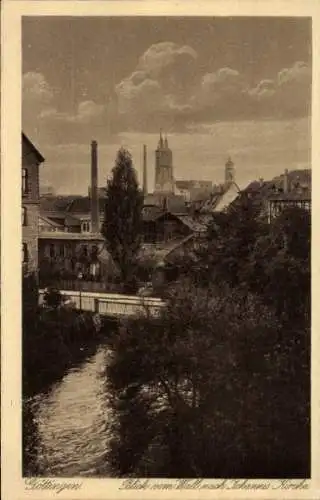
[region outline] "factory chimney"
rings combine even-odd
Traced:
[[[283,189],[284,193],[288,193],[289,189],[289,182],[288,169],[285,169],[284,176]]]
[[[147,177],[147,147],[145,144],[143,147],[143,192],[145,196],[148,194]]]
[[[99,214],[98,185],[98,167],[97,150],[98,146],[96,141],[92,141],[91,144],[91,233],[99,233],[100,229]]]

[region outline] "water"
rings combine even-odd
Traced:
[[[103,345],[98,347],[96,353],[80,367],[71,369],[60,382],[55,385],[48,394],[40,394],[30,400],[27,404],[33,418],[33,434],[32,438],[34,442],[33,459],[38,473],[45,476],[58,476],[62,477],[108,475],[108,469],[105,456],[108,446],[109,437],[108,430],[108,404],[104,386],[103,371],[107,363],[108,349]]]

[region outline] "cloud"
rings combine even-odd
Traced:
[[[311,102],[311,69],[306,63],[299,61],[281,70],[276,74],[250,85],[243,74],[234,68],[224,67],[211,71],[203,72],[198,55],[192,47],[168,42],[161,42],[150,47],[139,57],[133,71],[116,84],[108,102],[99,103],[89,99],[79,102],[74,112],[59,108],[59,91],[51,86],[42,73],[30,72],[23,75],[23,123],[31,123],[36,133],[45,133],[40,129],[45,129],[48,135],[56,138],[58,142],[70,141],[87,137],[90,125],[90,135],[96,135],[97,139],[124,131],[139,131],[150,132],[165,128],[168,132],[190,130],[190,125],[194,124],[232,121],[278,119],[282,120],[310,116]]]
[[[162,116],[183,111],[188,108],[188,103],[195,85],[197,76],[197,53],[187,45],[183,46],[170,42],[163,42],[150,46],[141,56],[133,72],[116,85],[115,90],[118,103],[118,109],[123,118],[125,114],[127,125],[134,124],[139,116],[144,115],[147,124],[154,122]]]
[[[211,72],[203,73],[199,66],[197,52],[190,46],[180,46],[171,42],[161,42],[150,47],[141,55],[133,72],[116,85],[115,90],[121,125],[125,129],[141,128],[147,130],[155,130],[162,126],[178,130],[184,129],[193,123],[236,120],[302,117],[310,115],[311,83],[311,69],[305,62],[296,62],[290,67],[284,68],[271,78],[262,80],[252,87],[245,78],[236,68],[223,67]]]
[[[179,66],[184,67],[186,64],[189,68],[197,58],[197,54],[194,49],[186,45],[184,46],[180,46],[172,42],[163,42],[156,44],[154,44],[139,58],[138,69],[156,77],[160,77],[167,69],[171,70]]]
[[[82,101],[78,105],[76,113],[72,114],[59,111],[54,104],[56,94],[45,78],[43,74],[36,72],[28,72],[23,75],[22,83],[23,99],[23,110],[26,118],[31,116],[35,119],[45,120],[46,121],[65,122],[77,124],[87,124],[92,122],[101,117],[105,110],[104,104],[98,104],[91,100]]]
[[[97,119],[101,118],[105,110],[105,106],[101,104],[98,104],[91,100],[87,100],[79,103],[77,113],[74,115],[68,115],[65,117],[66,121],[73,123],[83,124],[87,124],[91,123]]]
[[[289,84],[294,83],[305,84],[310,85],[311,81],[311,69],[306,63],[299,61],[294,64],[291,68],[286,68],[282,70],[278,73],[277,79],[279,87]]]
[[[257,86],[249,91],[249,95],[253,100],[261,116],[270,116],[284,118],[310,116],[311,105],[312,70],[305,62],[298,61],[288,68],[285,68],[278,72],[273,80],[263,80],[258,83]]]
[[[267,79],[260,81],[256,87],[249,90],[249,95],[257,99],[272,97],[276,92],[276,83],[272,80]]]
[[[218,71],[210,73],[206,73],[202,78],[196,93],[192,101],[195,109],[207,108],[205,109],[220,108],[222,103],[226,108],[231,107],[234,100],[241,99],[241,96],[246,92],[246,84],[238,71],[227,67],[221,68]]]
[[[23,97],[25,101],[35,103],[39,103],[42,105],[48,105],[52,100],[54,96],[53,90],[48,83],[45,78],[43,74],[36,72],[28,72],[23,75],[22,83]]]

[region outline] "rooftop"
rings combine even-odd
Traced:
[[[171,253],[192,238],[193,234],[183,237],[175,238],[167,242],[156,244],[144,244],[139,254],[139,260],[143,261],[144,259],[148,259],[153,260],[157,263],[164,261]]]
[[[59,231],[52,232],[50,231],[41,231],[39,234],[39,239],[45,239],[64,240],[68,241],[72,240],[91,241],[105,241],[102,235],[98,233],[78,233]]]
[[[35,155],[39,163],[43,163],[45,160],[44,158],[39,151],[27,136],[23,131],[22,134],[22,143],[24,143]]]

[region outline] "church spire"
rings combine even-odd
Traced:
[[[230,155],[225,165],[225,182],[226,184],[234,182],[235,178],[235,170],[233,160],[232,162]]]

